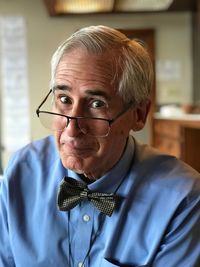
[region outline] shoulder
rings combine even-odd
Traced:
[[[12,163],[20,158],[20,161],[27,160],[27,157],[32,157],[37,158],[41,160],[44,158],[54,155],[55,151],[56,153],[56,149],[53,136],[49,136],[42,139],[34,141],[17,151],[13,154],[10,160],[9,164],[13,164]],[[54,153],[50,153],[50,152],[54,152]]]
[[[58,158],[58,153],[55,144],[53,136],[49,136],[42,139],[34,141],[22,148],[15,152],[11,157],[9,161],[8,165],[5,170],[5,175],[11,175],[14,171],[15,173],[17,172],[21,174],[22,172],[26,172],[27,169],[32,170],[34,173],[34,169],[38,169],[46,166],[46,164],[50,164],[54,162],[55,162],[56,158]]]
[[[136,141],[135,148],[135,157],[134,164],[132,169],[132,173],[136,172],[139,182],[147,184],[152,187],[157,188],[159,194],[161,192],[167,191],[172,194],[172,192],[180,195],[185,196],[191,193],[197,196],[200,192],[200,174],[190,166],[173,156],[163,154],[154,149],[147,145],[143,145],[137,142]]]

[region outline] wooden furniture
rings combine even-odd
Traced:
[[[186,115],[182,118],[173,118],[175,119],[168,118],[164,118],[156,114],[153,123],[153,146],[161,151],[161,152],[173,155],[180,159],[184,161],[200,172],[200,115]]]

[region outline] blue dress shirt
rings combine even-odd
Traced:
[[[80,181],[80,177],[76,173],[63,167],[52,136],[36,141],[17,152],[12,158],[6,170],[1,184],[0,207],[0,267],[112,267],[116,266],[127,267],[200,267],[200,177],[198,173],[182,162],[173,157],[157,153],[151,147],[137,143],[132,136],[129,137],[126,149],[120,161],[114,166],[112,170],[96,181],[88,185],[89,190],[110,193],[115,192],[120,198],[117,208],[111,217],[104,215],[90,202],[84,201],[69,212],[63,212],[58,210],[56,202],[59,185],[64,176],[70,176]]]

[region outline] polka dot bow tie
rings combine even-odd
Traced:
[[[64,211],[68,211],[73,208],[77,205],[82,201],[90,201],[103,213],[109,216],[111,216],[116,206],[117,196],[111,193],[111,194],[95,192],[90,191],[85,184],[74,179],[69,177],[64,177],[60,185],[60,188],[58,194],[57,202],[59,210]]]

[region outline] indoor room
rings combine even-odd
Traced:
[[[0,0],[0,267],[165,267],[200,267],[200,141],[200,0]]]
[[[52,133],[40,124],[35,111],[43,97],[49,89],[50,73],[50,62],[52,54],[57,46],[67,37],[84,26],[103,24],[124,31],[129,37],[143,40],[150,51],[154,63],[155,77],[152,100],[152,107],[146,127],[142,131],[133,133],[141,141],[152,145],[163,152],[174,155],[190,164],[200,171],[200,163],[198,158],[200,129],[200,84],[198,72],[200,58],[198,49],[199,41],[199,1],[162,1],[145,1],[133,1],[87,1],[81,6],[75,5],[64,7],[64,1],[58,1],[57,6],[55,1],[0,0],[1,53],[1,65],[1,169],[5,167],[11,154],[19,148],[32,141]],[[14,49],[13,56],[14,60],[9,60],[12,56],[9,49]]]

